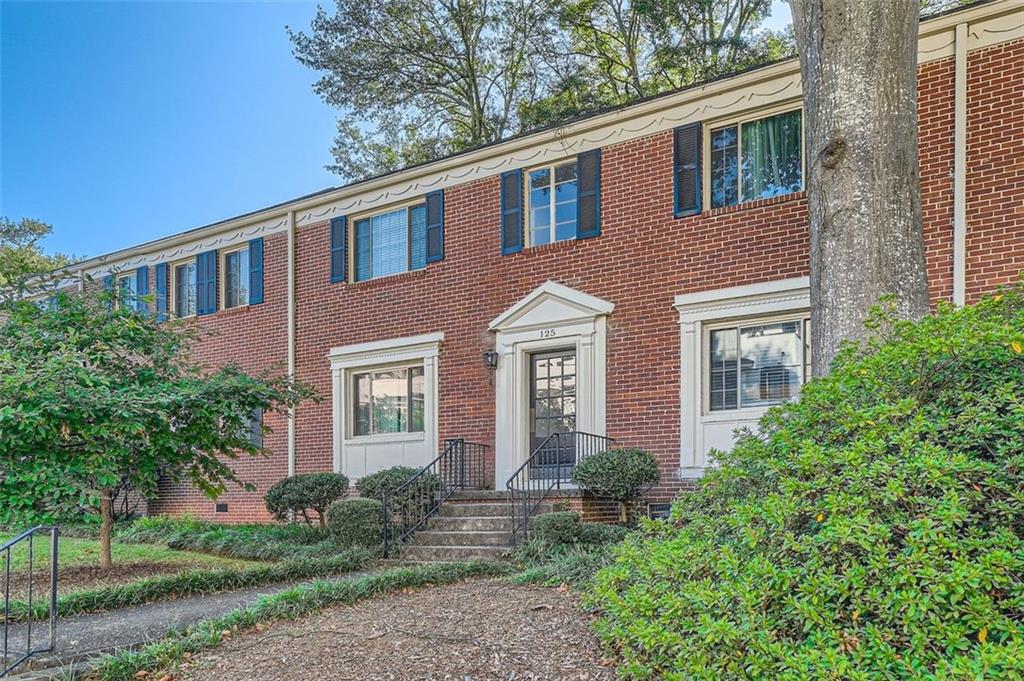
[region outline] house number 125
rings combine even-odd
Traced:
[[[540,331],[540,338],[549,338],[554,337],[558,334],[555,329],[544,329]]]

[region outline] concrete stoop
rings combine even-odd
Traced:
[[[413,562],[447,562],[480,559],[501,559],[512,549],[511,524],[511,505],[505,492],[484,491],[480,492],[459,492],[442,505],[437,515],[428,519],[424,528],[415,533],[401,550],[401,559]],[[536,514],[562,510],[564,506],[556,499],[542,501],[536,510]]]

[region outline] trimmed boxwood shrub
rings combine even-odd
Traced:
[[[626,528],[599,523],[584,523],[578,513],[572,511],[541,514],[533,519],[533,539],[548,546],[591,544],[601,544],[620,541],[627,532]]]
[[[333,502],[345,496],[348,492],[349,480],[345,475],[334,473],[315,473],[298,475],[283,479],[271,487],[264,496],[267,509],[277,519],[281,521],[288,520],[291,515],[302,517],[307,524],[313,524],[309,512],[314,512],[321,526],[326,525],[326,511]]]
[[[383,504],[376,499],[354,498],[338,501],[331,505],[328,517],[329,527],[338,543],[345,546],[364,547],[372,548],[381,545],[383,541]]]
[[[717,455],[719,466],[708,470],[698,491],[678,498],[669,522],[649,522],[619,547],[615,564],[597,574],[588,602],[602,611],[597,630],[607,645],[621,656],[620,674],[637,679],[1020,679],[1024,656],[1024,292],[1020,285],[960,311],[944,303],[938,313],[917,323],[894,321],[889,302],[868,321],[874,339],[844,348],[828,376],[807,383],[798,401],[771,409],[760,422],[760,434],[742,434],[731,453]]]
[[[402,466],[395,466],[378,472],[362,478],[355,483],[360,496],[373,499],[382,499],[386,493],[390,495],[410,478],[420,471],[419,469]]]
[[[658,466],[652,454],[646,450],[631,448],[614,448],[585,458],[573,469],[572,482],[599,495],[623,502],[633,501],[658,482],[660,478]]]

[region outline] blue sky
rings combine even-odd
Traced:
[[[310,90],[316,76],[293,59],[284,27],[307,28],[315,12],[316,2],[26,2],[0,0],[0,214],[10,218],[33,217],[54,224],[54,235],[43,244],[47,250],[93,256],[216,221],[340,183],[339,178],[326,170],[336,114]],[[771,26],[788,23],[788,7],[775,0]]]

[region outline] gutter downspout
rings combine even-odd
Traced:
[[[296,300],[295,281],[296,259],[296,233],[295,210],[288,212],[287,245],[287,371],[290,379],[294,379],[296,370]],[[296,407],[289,407],[287,440],[288,446],[288,477],[294,476],[296,472]]]
[[[953,196],[953,303],[958,306],[963,306],[966,301],[966,170],[967,142],[966,138],[967,112],[967,56],[968,24],[960,23],[955,26],[954,137]]]

